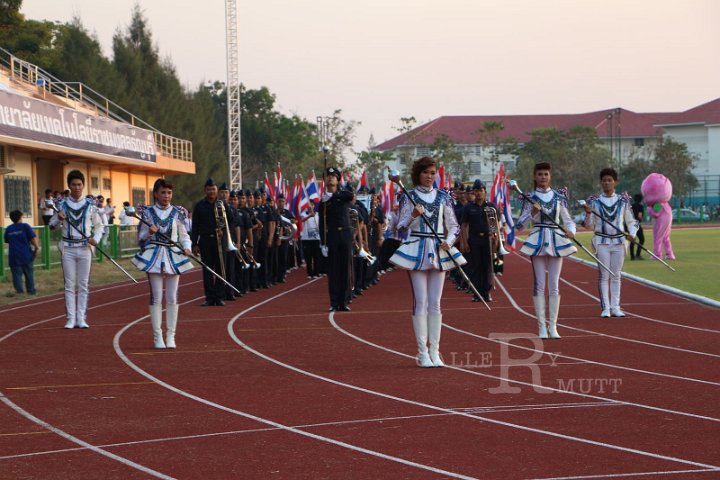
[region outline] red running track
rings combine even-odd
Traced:
[[[461,478],[519,479],[542,478],[720,478],[720,313],[716,310],[626,280],[623,285],[627,318],[599,319],[595,269],[567,261],[563,271],[560,341],[537,341],[528,266],[520,256],[510,256],[489,312],[447,283],[443,301],[444,327],[441,348],[448,368],[423,370],[415,366],[407,273],[393,271],[353,303],[351,313],[327,314],[327,280],[306,280],[298,270],[283,285],[249,295],[224,307],[200,307],[202,287],[198,271],[183,276],[177,350],[154,351],[147,313],[147,285],[118,284],[91,292],[90,330],[63,330],[63,300],[57,296],[0,309],[0,478],[144,478],[261,479],[376,478],[380,479]]]

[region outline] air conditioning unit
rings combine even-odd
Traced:
[[[0,144],[0,175],[2,175],[14,172],[15,163],[13,158],[9,154],[9,150],[7,146]]]

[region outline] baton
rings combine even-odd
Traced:
[[[131,275],[119,264],[103,250],[98,246],[100,245],[95,245],[95,248],[115,266],[125,274],[129,278],[135,283],[140,283]],[[87,235],[68,219],[68,224],[70,224],[85,240],[89,241],[90,239]],[[60,213],[54,203],[52,199],[46,199],[45,202],[46,207],[50,208],[57,213]]]
[[[659,261],[673,272],[677,272],[674,268],[634,239],[628,241],[632,244],[637,246],[646,252],[654,258]],[[617,226],[610,222],[605,219],[602,215],[598,213],[591,207],[591,213],[595,215],[601,219],[604,223],[609,225],[613,227],[618,233],[625,235],[625,232],[621,231]],[[586,204],[586,200],[577,200],[578,204],[583,208]]]
[[[451,252],[448,252],[448,256],[461,273],[461,275],[470,287],[476,297],[480,299],[487,309],[491,311],[491,308],[477,290],[462,268],[453,256]],[[414,206],[418,205],[409,194],[400,180],[400,176],[398,170],[391,170],[388,166],[388,179],[399,186],[402,191]],[[427,227],[430,229],[439,245],[443,243],[443,241],[438,234],[424,213],[419,216],[424,220]]]
[[[598,265],[605,269],[612,277],[617,278],[617,276],[591,252],[578,240],[573,236],[572,238],[573,242],[592,258],[596,261]],[[509,180],[508,184],[510,188],[518,192],[526,200],[531,203],[535,203],[527,194],[522,191],[515,180]],[[552,224],[561,231],[569,238],[568,233],[565,229],[551,218],[541,206],[540,210],[541,216],[547,219]]]
[[[185,254],[184,249],[181,245],[174,241],[162,232],[158,231],[155,234],[169,243],[174,247],[180,250],[180,253],[190,258],[198,263],[208,270],[209,272],[222,281],[236,292],[240,294],[241,292],[224,278],[208,266],[193,254]],[[137,215],[135,208],[131,206],[125,208],[126,214],[138,219],[142,223],[152,228],[152,224]],[[219,260],[223,262],[223,259]]]

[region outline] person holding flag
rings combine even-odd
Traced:
[[[509,187],[507,184],[504,169],[504,165],[501,163],[490,192],[490,202],[496,206],[500,214],[498,229],[502,233],[501,244],[509,251],[515,251],[515,240],[514,223],[509,198]],[[504,256],[502,252],[499,252],[494,267],[494,271],[498,276],[502,276],[504,272]]]

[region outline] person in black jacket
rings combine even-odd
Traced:
[[[328,167],[324,173],[325,191],[319,209],[321,244],[327,248],[327,270],[330,301],[330,311],[349,311],[353,283],[351,263],[353,254],[352,241],[353,232],[351,226],[349,215],[350,203],[353,197],[353,193],[345,190],[339,192],[338,187],[341,176],[340,171],[333,167]]]
[[[221,226],[217,225],[216,218],[216,202],[218,198],[218,188],[211,177],[205,182],[205,198],[196,203],[192,212],[192,227],[191,234],[192,250],[195,255],[200,254],[203,262],[218,274],[222,274],[221,262],[224,258],[227,245],[227,241],[222,235]],[[203,281],[206,299],[202,306],[223,306],[225,295],[225,283],[218,279],[203,267]]]

